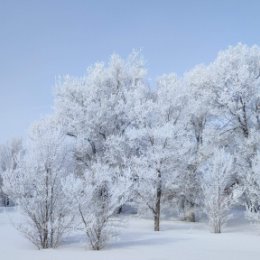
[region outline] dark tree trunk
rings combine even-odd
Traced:
[[[161,173],[159,169],[158,172],[158,184],[156,194],[156,201],[154,215],[154,231],[160,231],[160,208],[162,191],[161,188]]]

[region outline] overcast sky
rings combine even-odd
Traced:
[[[218,51],[239,42],[245,43],[249,45],[260,44],[260,1],[256,0],[161,0],[92,0],[0,0],[0,119],[0,142],[4,142],[12,137],[24,136],[30,123],[51,112],[55,76],[67,74],[82,76],[88,66],[97,61],[107,61],[110,55],[115,52],[125,57],[134,49],[142,48],[147,64],[150,79],[154,79],[162,73],[175,72],[180,75],[200,63],[208,63],[214,59]]]

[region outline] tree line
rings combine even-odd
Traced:
[[[218,234],[230,216],[230,210],[234,204],[245,206],[247,216],[252,220],[259,221],[260,175],[259,133],[260,121],[260,48],[256,46],[249,47],[241,43],[220,52],[215,60],[207,65],[200,65],[179,77],[175,73],[162,75],[152,88],[148,82],[145,63],[141,53],[133,51],[126,60],[117,55],[112,55],[108,63],[97,63],[90,67],[82,77],[65,76],[58,79],[55,89],[54,105],[52,114],[33,124],[25,140],[14,140],[0,147],[1,187],[2,193],[17,204],[26,219],[18,228],[39,248],[57,247],[66,233],[75,225],[83,228],[90,246],[93,250],[99,250],[116,234],[117,215],[126,203],[134,205],[140,213],[149,211],[154,221],[154,230],[159,232],[162,208],[174,207],[182,220],[197,221],[202,211],[208,216],[210,229]]]

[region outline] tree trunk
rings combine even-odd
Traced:
[[[221,233],[221,224],[219,220],[215,220],[215,222],[213,228],[213,233]]]
[[[160,170],[157,170],[158,174],[158,184],[156,194],[156,200],[154,216],[154,231],[160,231],[160,207],[162,191],[161,190],[161,174]]]
[[[154,231],[160,231],[160,212],[156,212],[156,214],[154,216]]]
[[[46,168],[45,185],[45,197],[46,195],[45,202],[45,209],[43,231],[43,244],[42,246],[45,250],[45,248],[49,248],[48,234],[49,228],[49,206],[48,202],[49,194],[49,172],[48,168]]]
[[[190,222],[196,222],[195,213],[195,211],[193,207],[191,208],[185,212],[184,219],[185,221]]]

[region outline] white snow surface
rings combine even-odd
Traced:
[[[208,226],[204,223],[190,223],[173,220],[162,221],[160,232],[153,232],[153,223],[151,219],[145,219],[135,216],[122,216],[122,219],[127,221],[119,237],[116,241],[112,241],[108,246],[101,251],[93,251],[87,248],[87,244],[85,238],[84,233],[75,233],[70,235],[65,239],[60,247],[56,249],[50,249],[38,250],[14,228],[13,223],[17,221],[19,215],[16,211],[8,209],[0,209],[0,260],[87,260],[175,260],[229,260],[233,259],[240,260],[253,259],[260,260],[260,246],[259,248],[260,236],[259,231],[255,226],[243,221],[233,220],[224,230],[223,234],[213,234],[208,231]]]

